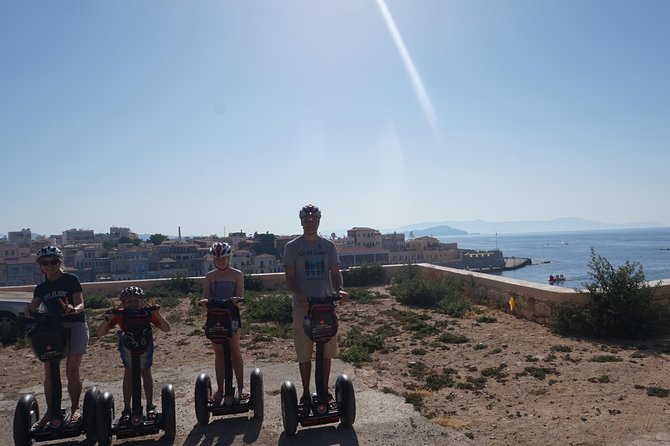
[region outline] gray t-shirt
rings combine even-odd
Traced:
[[[340,265],[334,243],[319,236],[315,241],[306,241],[302,235],[286,244],[283,260],[283,266],[295,266],[296,282],[299,288],[305,292],[309,297],[316,297],[320,298],[329,296],[333,294],[333,290],[330,273],[330,267]],[[294,296],[294,305],[297,303]]]

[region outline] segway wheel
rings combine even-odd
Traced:
[[[196,418],[199,424],[207,425],[209,421],[210,415],[208,404],[212,391],[211,390],[211,381],[208,375],[204,373],[201,373],[196,380],[195,387],[194,398]]]
[[[254,413],[254,418],[261,419],[264,417],[264,405],[263,382],[263,377],[260,369],[256,368],[251,371],[250,380],[251,403]]]
[[[13,432],[14,444],[17,446],[30,446],[34,443],[30,432],[32,426],[39,418],[39,410],[37,401],[33,394],[25,394],[18,401],[15,411],[13,423]]]
[[[340,423],[346,427],[351,427],[354,423],[356,415],[356,407],[355,396],[352,382],[346,374],[338,375],[335,388],[336,398],[339,408]]]
[[[83,418],[84,432],[89,443],[94,444],[97,440],[96,413],[96,408],[97,400],[99,397],[99,390],[94,385],[85,392],[83,404]]]
[[[113,396],[108,391],[103,393],[99,394],[97,401],[96,408],[97,421],[96,425],[97,429],[97,436],[98,446],[110,446],[112,442],[112,424],[114,417],[114,403]]]
[[[165,433],[165,437],[169,439],[174,439],[176,435],[176,411],[175,396],[173,387],[170,383],[163,386],[161,395],[162,415],[162,426]]]
[[[296,433],[298,421],[298,412],[297,393],[293,384],[289,381],[286,381],[282,384],[280,393],[281,397],[281,408],[284,431],[289,435],[293,435]]]

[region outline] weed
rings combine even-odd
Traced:
[[[453,387],[455,383],[451,376],[451,375],[456,373],[456,371],[452,369],[448,368],[444,368],[441,375],[432,372],[426,376],[426,388],[430,390],[436,391],[446,387]]]
[[[524,372],[539,380],[544,380],[548,374],[561,375],[555,368],[551,367],[538,367],[532,366],[530,367],[525,367]]]
[[[405,398],[406,403],[408,403],[414,406],[415,410],[419,411],[423,406],[423,395],[418,393],[413,393],[406,392],[401,395]]]
[[[495,378],[499,382],[503,382],[508,375],[508,374],[502,371],[507,368],[507,364],[502,362],[499,366],[495,367],[486,368],[480,372],[482,376],[487,377],[491,377]]]
[[[556,346],[552,346],[550,349],[551,352],[556,352],[567,353],[572,352],[572,348],[570,346],[564,345],[554,345]]]
[[[468,338],[464,336],[460,335],[456,335],[449,333],[444,333],[438,337],[439,340],[445,343],[456,344],[465,343],[469,342]]]
[[[619,357],[614,355],[597,355],[588,360],[591,362],[603,363],[612,362],[621,362],[622,358]]]
[[[493,323],[497,322],[497,319],[495,317],[487,316],[482,316],[478,318],[475,320],[479,323]]]
[[[409,372],[410,376],[415,377],[413,378],[421,379],[425,376],[427,368],[428,368],[424,363],[418,362],[414,362],[409,364]]]
[[[610,376],[605,374],[598,377],[593,377],[588,379],[589,382],[596,383],[609,383],[610,381]]]
[[[487,348],[485,344],[479,343],[478,343],[473,346],[474,351],[475,350],[480,350],[485,349]]]
[[[670,394],[670,390],[663,388],[651,386],[646,388],[647,394],[647,395],[651,396],[662,397],[662,398],[666,397]]]

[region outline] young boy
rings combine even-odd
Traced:
[[[147,312],[143,322],[141,317],[142,313],[137,311],[144,309],[144,292],[141,287],[131,286],[123,289],[120,296],[121,302],[121,307],[105,313],[105,319],[97,329],[97,337],[104,336],[109,330],[118,325],[120,338],[118,347],[124,368],[123,387],[124,408],[121,418],[121,422],[126,422],[130,419],[131,413],[132,380],[131,357],[131,348],[127,347],[132,344],[134,350],[143,351],[140,356],[141,377],[143,382],[147,404],[146,409],[147,420],[155,420],[156,408],[153,402],[153,380],[151,370],[153,355],[153,337],[150,323],[156,326],[164,332],[170,331],[170,325],[161,314],[157,307],[146,307]],[[132,314],[132,325],[137,325],[139,315],[139,326],[144,325],[143,333],[138,337],[137,330],[132,330],[127,326]]]

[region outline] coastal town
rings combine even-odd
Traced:
[[[285,235],[233,232],[224,237],[212,236],[181,236],[181,230],[176,238],[154,233],[145,241],[127,227],[110,227],[109,233],[96,233],[90,229],[68,229],[57,235],[44,236],[33,234],[29,228],[8,232],[7,237],[0,239],[0,286],[34,285],[44,279],[35,260],[35,252],[44,245],[58,246],[64,253],[66,270],[78,276],[82,282],[147,279],[202,276],[215,268],[209,250],[213,242],[225,241],[233,247],[231,265],[246,274],[283,273],[282,258],[284,246],[297,235]],[[518,262],[511,265],[499,249],[485,250],[459,249],[457,243],[443,243],[433,236],[413,237],[412,233],[383,233],[370,227],[352,227],[343,238],[332,234],[327,238],[335,242],[342,268],[364,265],[427,263],[475,271],[497,271],[518,266]]]

